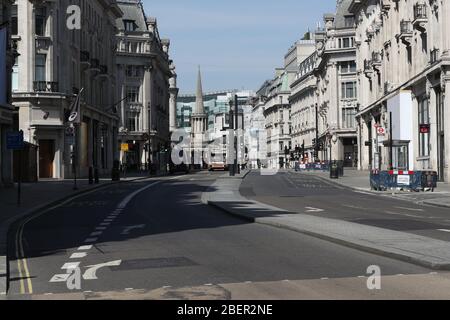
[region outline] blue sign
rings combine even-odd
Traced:
[[[20,132],[11,132],[7,133],[7,149],[10,150],[20,150],[24,149],[24,140],[23,131],[18,131]]]

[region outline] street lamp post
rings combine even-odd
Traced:
[[[229,140],[228,138],[229,143],[233,143],[234,144],[234,117],[233,106],[233,102],[231,99],[229,102],[229,120],[230,124],[229,125],[230,129],[229,132]],[[235,176],[234,157],[233,155],[233,162],[230,166],[229,172],[230,176]],[[233,148],[228,148],[229,152],[230,154],[231,152],[231,150],[234,150],[234,145]],[[228,162],[230,159],[230,157],[228,157]]]

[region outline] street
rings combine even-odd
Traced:
[[[450,276],[445,273],[346,247],[295,232],[248,222],[231,216],[219,210],[201,203],[201,196],[224,172],[201,173],[179,176],[155,178],[110,186],[71,200],[21,222],[11,235],[14,245],[10,249],[10,288],[8,297],[12,299],[84,298],[91,296],[99,298],[194,299],[233,299],[388,298],[428,298],[449,297]],[[358,214],[365,219],[375,219],[368,210],[355,208],[364,205],[368,207],[376,203],[378,208],[400,205],[391,201],[339,189],[310,177],[287,174],[282,173],[274,177],[262,177],[253,171],[243,182],[241,189],[243,194],[293,210],[305,206],[325,210],[320,213],[350,219]],[[373,265],[379,266],[382,271],[384,289],[376,293],[367,289],[367,268]],[[77,267],[82,275],[81,288],[69,289],[67,276]],[[413,226],[405,216],[408,229],[438,237],[435,231]],[[427,216],[444,214],[434,209],[420,214]],[[391,224],[385,226],[394,228],[400,218],[394,217]],[[354,205],[354,209],[341,204]],[[415,278],[412,284],[408,277]]]

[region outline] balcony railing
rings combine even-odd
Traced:
[[[382,62],[382,58],[381,53],[377,52],[372,52],[372,65],[380,65]]]
[[[425,4],[421,4],[417,3],[419,4],[414,5],[414,18],[415,20],[420,19],[427,19],[427,8]]]
[[[413,32],[412,25],[411,21],[407,20],[402,20],[400,23],[400,33],[405,35],[414,33]]]
[[[440,57],[440,51],[439,49],[435,49],[430,52],[430,63],[432,64],[438,61]]]
[[[58,87],[58,82],[40,81],[34,81],[33,84],[33,88],[34,92],[51,92],[53,93],[58,92],[59,88]]]
[[[421,3],[417,3],[414,7],[414,19],[413,24],[415,28],[422,32],[426,32],[426,24],[428,20],[427,17],[427,7],[426,5]]]
[[[373,72],[372,65],[372,60],[365,59],[364,62],[364,72],[367,77],[369,77],[371,76]]]

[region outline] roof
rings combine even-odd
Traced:
[[[336,13],[335,18],[335,28],[339,29],[340,28],[347,28],[346,24],[345,23],[345,17],[347,16],[351,16],[354,14],[349,10],[353,0],[338,0],[337,3]]]
[[[124,28],[123,20],[130,20],[134,21],[137,27],[136,31],[140,32],[144,32],[148,31],[147,27],[145,14],[140,0],[120,0],[117,1],[119,8],[123,11],[123,16],[119,19],[116,20],[116,25],[119,30],[123,30]]]

